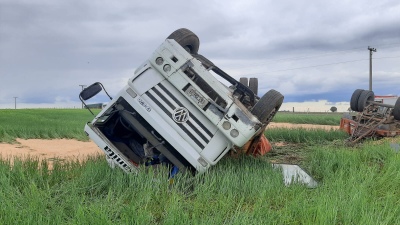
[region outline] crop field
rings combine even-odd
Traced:
[[[82,140],[89,140],[83,132],[83,128],[86,122],[90,121],[94,118],[87,110],[75,109],[23,109],[19,110],[0,110],[0,142],[11,142],[18,138],[27,139],[31,138],[46,139],[64,138]]]
[[[93,117],[88,110],[82,109],[27,109],[13,110],[7,109],[5,110],[0,110],[0,142],[11,142],[18,138],[27,139],[32,138],[47,139],[64,138],[82,140],[88,140],[83,131],[84,124],[93,119]],[[295,113],[278,113],[272,122],[282,122],[300,124],[339,125],[341,114],[331,113],[325,114],[317,113],[313,114]],[[285,131],[277,131],[277,138]],[[303,133],[302,129],[297,132]],[[94,110],[95,115],[98,111]],[[302,135],[300,133],[294,136]],[[304,135],[308,132],[302,134]]]
[[[400,185],[400,154],[391,148],[390,143],[400,143],[400,138],[392,139],[369,140],[350,148],[344,142],[347,136],[339,131],[292,129],[275,128],[267,131],[266,135],[275,148],[264,157],[256,158],[248,156],[226,157],[206,174],[190,177],[184,174],[178,174],[172,186],[167,181],[167,168],[162,168],[156,171],[150,169],[136,175],[128,175],[117,169],[110,169],[103,157],[94,157],[83,163],[73,161],[65,162],[55,162],[51,171],[47,170],[47,163],[34,158],[27,160],[14,160],[13,165],[8,160],[0,160],[0,224],[398,224],[400,220],[400,195],[398,189]],[[85,110],[0,110],[0,141],[11,142],[17,137],[28,138],[74,138],[85,141],[82,129],[84,124],[93,117]],[[284,185],[281,173],[271,167],[271,161],[294,163],[301,165],[319,184],[313,190],[301,184]],[[25,126],[35,126],[35,119],[42,119],[35,129],[30,129]],[[57,130],[64,126],[60,123],[68,124],[68,129],[61,131]],[[58,118],[64,119],[59,123]]]
[[[274,117],[273,122],[282,122],[298,124],[309,124],[330,125],[338,125],[340,124],[340,120],[342,116],[342,113],[296,113],[284,112],[280,112]]]

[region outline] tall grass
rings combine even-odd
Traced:
[[[313,129],[297,128],[293,129],[281,128],[274,128],[272,129],[268,129],[265,131],[265,135],[270,141],[275,142],[283,141],[285,142],[298,143],[319,144],[328,142],[336,140],[343,140],[347,138],[348,134],[340,130],[333,130]]]
[[[58,138],[65,138],[81,140],[87,140],[87,138],[83,131],[84,124],[94,118],[87,110],[77,109],[32,109],[6,110],[2,109],[0,112],[0,142],[11,142],[18,138],[28,139],[29,138],[49,139]]]
[[[167,170],[142,172],[137,175],[128,175],[117,169],[110,169],[103,157],[94,157],[84,163],[59,161],[54,162],[52,171],[48,171],[46,162],[33,158],[26,160],[13,160],[13,167],[8,160],[0,160],[0,224],[398,224],[400,217],[398,186],[400,186],[400,155],[392,149],[387,141],[377,143],[367,142],[355,148],[349,148],[336,140],[342,140],[348,136],[340,131],[294,129],[267,129],[266,136],[273,142],[281,141],[304,144],[293,146],[300,151],[307,151],[302,163],[306,169],[320,184],[316,189],[309,189],[302,185],[297,184],[286,187],[280,172],[272,169],[269,160],[274,156],[268,155],[258,158],[240,155],[238,159],[226,157],[207,173],[193,178],[178,173],[174,185],[169,186],[167,180]],[[82,126],[93,117],[85,110],[36,110],[0,110],[0,141],[12,141],[16,138],[66,138],[86,139]],[[310,120],[309,115],[297,115]],[[323,122],[329,117],[320,117]]]
[[[273,122],[282,122],[300,124],[310,124],[331,125],[339,125],[342,114],[334,113],[328,113],[324,114],[318,113],[311,113],[307,114],[301,113],[288,113],[280,112],[275,115]]]
[[[61,164],[56,162],[53,172],[48,172],[45,166],[37,169],[39,163],[33,159],[26,161],[17,161],[12,169],[6,161],[0,161],[0,197],[1,201],[0,220],[2,224],[397,224],[400,218],[398,186],[400,186],[400,156],[390,149],[388,142],[378,146],[369,144],[350,150],[344,146],[320,145],[311,146],[312,150],[307,165],[308,172],[318,180],[319,186],[313,190],[301,185],[284,186],[281,173],[272,169],[266,158],[256,158],[244,156],[237,158],[225,158],[205,175],[192,178],[181,175],[177,177],[173,186],[169,187],[165,170],[158,173],[149,172],[136,175],[128,175],[119,170],[111,170],[102,158],[93,158],[84,164],[73,162]]]
[[[313,208],[326,213],[326,219],[320,218],[320,222],[339,221],[343,224],[398,224],[400,208],[393,206],[400,201],[400,196],[398,193],[398,188],[400,184],[400,156],[391,149],[387,143],[380,145],[365,144],[362,148],[350,150],[345,147],[336,148],[320,146],[313,148],[314,152],[310,160],[311,172],[314,176],[320,180],[324,186],[320,191],[326,198],[315,201]]]

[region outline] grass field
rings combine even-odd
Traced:
[[[266,134],[271,142],[284,142],[264,157],[258,158],[243,156],[236,158],[226,157],[206,174],[192,178],[179,173],[173,186],[168,186],[166,170],[156,173],[150,171],[132,175],[124,174],[121,170],[109,168],[103,157],[93,158],[82,164],[75,162],[55,162],[53,171],[47,171],[46,162],[39,163],[36,159],[21,161],[16,160],[11,168],[9,161],[0,161],[0,224],[400,224],[400,195],[398,189],[400,185],[400,155],[390,147],[390,142],[400,143],[400,138],[375,141],[367,141],[354,147],[349,147],[344,144],[345,135],[339,131],[270,129]],[[52,138],[49,134],[62,126],[57,121],[62,118],[66,124],[76,124],[58,136],[73,138],[82,130],[84,124],[93,117],[84,110],[21,111],[14,114],[12,110],[0,110],[0,125],[4,122],[7,126],[1,127],[0,140],[9,141],[16,137],[23,137],[18,131],[35,124],[31,120],[42,119],[33,132],[48,134],[45,138]],[[298,163],[310,173],[319,183],[317,188],[311,189],[299,184],[285,186],[280,172],[272,169],[270,160]],[[18,120],[18,129],[14,127],[10,115]],[[30,129],[26,129],[25,136],[35,137]]]
[[[83,128],[86,122],[91,121],[93,117],[88,110],[78,109],[22,109],[18,110],[0,110],[0,142],[10,142],[15,141],[16,138],[28,139],[30,138],[47,139],[64,138],[82,140],[88,140],[87,136],[83,133]]]
[[[0,111],[0,142],[11,142],[18,138],[28,139],[30,138],[49,139],[62,138],[82,140],[88,140],[87,136],[83,133],[83,128],[86,122],[91,121],[93,117],[88,110],[82,109],[24,109],[14,110],[4,109]],[[324,114],[318,113],[312,114],[294,113],[278,113],[272,122],[282,122],[304,124],[340,125],[340,116],[342,115],[333,113]],[[283,131],[278,131],[277,136],[281,135]],[[100,111],[96,110],[94,111],[98,113]]]
[[[330,125],[334,125],[338,126],[340,124],[340,120],[342,116],[342,113],[296,113],[284,112],[280,112],[274,117],[273,122],[283,122],[299,124],[311,124]]]
[[[38,171],[38,162],[34,160],[15,163],[12,170],[7,162],[0,162],[1,201],[0,220],[2,224],[398,224],[400,216],[398,188],[400,184],[400,156],[390,149],[387,142],[378,147],[372,144],[366,144],[361,147],[350,150],[342,145],[308,146],[306,150],[308,155],[306,162],[308,171],[319,181],[319,186],[313,190],[301,185],[284,186],[281,174],[272,169],[266,158],[255,158],[249,157],[231,158],[227,157],[207,174],[193,178],[178,176],[173,186],[169,186],[166,177],[167,172],[155,174],[151,172],[134,175],[128,175],[119,170],[111,170],[102,158],[95,158],[82,165],[77,163],[57,164],[52,172],[47,171],[43,165]]]

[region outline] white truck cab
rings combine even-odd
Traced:
[[[166,162],[183,170],[188,170],[194,173],[202,173],[215,164],[234,146],[241,147],[258,135],[262,134],[266,126],[278,110],[283,100],[283,96],[275,90],[270,91],[260,99],[249,88],[232,78],[207,59],[197,53],[199,44],[197,36],[185,28],[173,32],[135,72],[126,85],[101,111],[91,122],[87,123],[84,129],[87,134],[105,153],[110,166],[118,166],[126,172],[135,172],[144,166],[153,164],[153,162]],[[104,87],[97,82],[87,88],[80,93],[80,98],[83,102],[100,92]],[[208,70],[212,70],[232,84],[229,88],[219,82]]]

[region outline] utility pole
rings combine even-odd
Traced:
[[[372,48],[369,46],[368,45],[368,49],[370,52],[370,60],[369,75],[369,90],[372,91],[372,56],[373,52],[376,52],[377,51],[376,48]]]
[[[82,87],[82,90],[83,92],[84,88],[88,85],[78,85]],[[83,102],[82,104],[82,110],[84,107]]]
[[[19,97],[12,97],[14,98],[15,106],[15,110],[16,108],[16,99]]]

